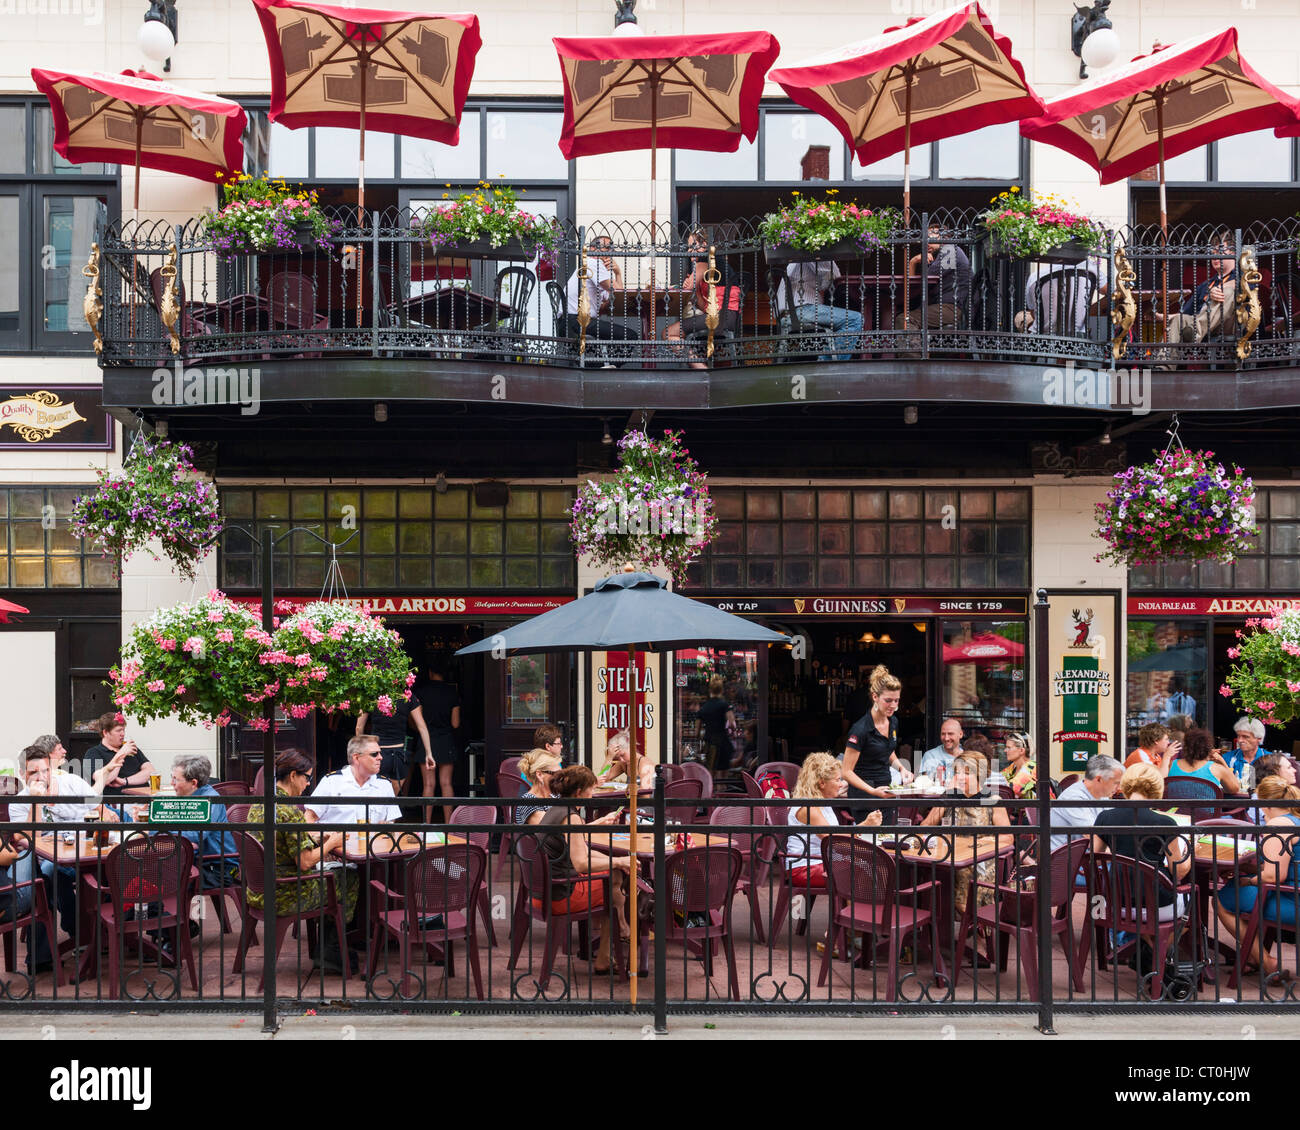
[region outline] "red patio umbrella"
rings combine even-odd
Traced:
[[[963,662],[990,663],[1003,662],[1024,657],[1024,646],[994,633],[983,633],[961,644],[953,645],[943,644],[943,661],[948,662]]]
[[[472,14],[430,14],[310,3],[305,0],[253,0],[262,26],[271,63],[272,91],[269,118],[291,129],[314,125],[359,129],[358,219],[364,214],[366,127],[455,145],[458,141],[460,120],[481,41],[478,18]]]
[[[211,181],[236,173],[243,165],[242,135],[248,117],[235,101],[174,86],[146,72],[128,70],[116,75],[102,72],[74,72],[32,68],[33,81],[50,102],[54,125],[54,149],[69,162],[100,161],[135,165],[134,208],[139,211],[139,171],[145,167]]]
[[[1267,128],[1294,126],[1300,104],[1253,70],[1240,54],[1235,27],[1169,46],[1157,46],[1150,54],[1139,56],[1117,71],[1098,77],[1046,103],[1044,114],[1021,122],[1022,135],[1061,148],[1094,167],[1103,185],[1124,179],[1156,164],[1158,171],[1162,235],[1167,243],[1165,161],[1220,138]]]
[[[978,3],[970,3],[923,17],[793,66],[774,69],[770,76],[796,102],[820,114],[836,126],[863,166],[900,152],[904,152],[904,226],[910,226],[910,158],[912,146],[1043,113],[1043,103],[1027,84],[1022,66],[1012,55],[1010,40],[998,34]]]
[[[0,623],[9,623],[9,614],[14,613],[29,614],[29,609],[4,599],[0,599]]]
[[[657,220],[657,148],[661,146],[719,152],[737,152],[742,137],[753,142],[758,130],[758,105],[766,73],[780,50],[776,39],[766,31],[699,35],[649,36],[635,35],[553,39],[561,67],[564,92],[564,117],[559,147],[566,158],[650,148],[651,230],[653,243]],[[655,286],[655,259],[651,257],[650,288]]]

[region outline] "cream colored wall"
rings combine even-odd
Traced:
[[[55,732],[55,706],[53,690],[56,684],[56,636],[54,632],[6,631],[0,628],[0,674],[5,686],[5,712],[6,741],[0,748],[0,763],[13,763],[20,749],[37,736]]]

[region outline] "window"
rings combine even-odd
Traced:
[[[118,197],[117,166],[98,163],[71,165],[52,151],[52,116],[45,102],[0,101],[0,173],[7,177],[0,185],[0,350],[85,353],[92,334],[81,313],[86,281],[81,272],[102,227],[114,212]]]
[[[1028,586],[1029,542],[1029,494],[1022,488],[894,488],[848,485],[828,487],[717,487],[712,493],[719,522],[716,539],[688,571],[688,587],[717,592],[732,592],[755,587],[877,590],[896,589],[1022,589]]]
[[[570,488],[516,485],[504,507],[480,507],[470,487],[450,485],[444,494],[429,487],[230,487],[221,490],[222,506],[231,526],[258,531],[264,525],[309,527],[338,545],[339,571],[348,591],[511,590],[571,591],[576,583],[575,559],[568,540],[568,512],[575,496]],[[330,551],[315,538],[300,533],[277,547],[273,568],[277,588],[320,590],[327,578]],[[259,584],[257,540],[238,529],[230,529],[223,538],[220,562],[221,587],[250,590]]]
[[[0,549],[0,589],[67,588],[117,588],[118,582],[114,575],[114,563],[87,542],[73,537],[69,525],[69,516],[76,499],[86,487],[45,487],[13,486],[0,488]]]

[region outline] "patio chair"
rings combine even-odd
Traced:
[[[223,782],[212,782],[214,788],[218,794],[224,797],[235,796],[249,796],[253,794],[251,788],[247,783],[240,781],[225,781]]]
[[[498,768],[498,773],[511,773],[519,776],[518,766],[522,758],[518,756],[512,756],[501,759]]]
[[[10,898],[16,899],[18,892],[30,888],[30,904],[26,910],[16,915],[0,905],[0,915],[0,944],[3,950],[3,968],[10,973],[16,969],[16,939],[20,931],[27,930],[29,948],[35,943],[30,932],[39,927],[44,930],[52,952],[56,952],[57,936],[54,911],[49,903],[39,869],[33,860],[33,874],[30,880],[5,885],[0,891],[6,896],[5,903],[11,905]],[[53,973],[56,987],[64,985],[66,979],[61,962],[56,955],[53,965]],[[8,805],[0,805],[0,822],[8,821]],[[34,855],[35,848],[29,845],[26,851]]]
[[[520,871],[523,891],[511,932],[511,953],[507,968],[514,970],[532,923],[542,923],[546,930],[538,986],[543,994],[549,985],[557,952],[571,952],[572,929],[575,924],[579,927],[579,944],[583,952],[590,952],[590,930],[592,922],[602,924],[602,929],[612,929],[610,953],[611,969],[622,966],[622,948],[619,926],[612,921],[611,900],[611,874],[597,875],[594,880],[603,887],[603,901],[600,906],[576,911],[556,911],[549,865],[536,834],[519,836],[515,849],[521,863]]]
[[[515,813],[516,801],[527,783],[515,772],[497,771],[497,793],[502,799],[501,809],[503,814],[503,822],[507,830],[502,832],[499,848],[499,859],[494,878],[500,880],[508,865],[509,854],[516,838],[515,828]]]
[[[498,811],[494,806],[476,806],[462,805],[453,810],[448,821],[449,825],[480,825],[497,823]],[[489,948],[497,945],[492,921],[485,873],[479,887],[476,904],[487,933]],[[491,857],[490,845],[491,833],[486,831],[467,831],[462,833],[468,842],[482,849],[486,856]]]
[[[1164,800],[1211,800],[1222,799],[1223,795],[1222,789],[1204,780],[1186,777],[1170,776],[1165,779]],[[1189,814],[1194,824],[1203,819],[1212,819],[1221,814],[1219,806],[1207,807],[1199,807],[1191,805],[1170,805],[1174,811]]]
[[[706,977],[712,977],[713,947],[720,942],[727,959],[730,994],[733,999],[740,1001],[737,967],[732,934],[732,907],[742,866],[742,853],[735,848],[711,845],[674,852],[667,857],[666,874],[668,906],[666,944],[683,943],[685,950],[703,958]],[[702,917],[706,924],[694,925]]]
[[[474,917],[486,875],[488,855],[484,848],[471,842],[422,848],[406,866],[404,895],[395,894],[377,879],[370,882],[377,898],[403,904],[396,909],[380,911],[376,916],[371,951],[370,978],[375,978],[375,965],[385,951],[385,935],[397,939],[400,945],[401,989],[404,998],[415,997],[416,990],[406,988],[413,980],[412,949],[442,950],[447,986],[455,974],[453,941],[464,941],[478,999],[484,996]]]
[[[315,279],[298,271],[280,271],[271,276],[265,287],[264,296],[269,302],[271,332],[282,336],[270,340],[269,345],[280,346],[284,340],[284,331],[308,331],[328,328],[328,316],[317,311],[317,288]],[[299,352],[295,356],[306,358],[320,358],[319,350],[327,342],[323,336],[303,334],[288,338],[290,344],[313,347],[315,352]]]
[[[567,333],[565,306],[565,292],[563,287],[558,281],[548,280],[544,285],[551,308],[552,318],[552,335],[554,339],[553,351],[555,360],[567,362],[576,358],[576,346]]]
[[[497,310],[502,306],[509,306],[509,313],[503,318],[494,317],[473,327],[473,331],[489,334],[479,344],[485,350],[483,357],[489,359],[503,355],[508,359],[515,359],[527,352],[528,346],[525,336],[527,327],[528,305],[537,282],[536,276],[528,268],[520,266],[508,266],[498,270],[494,283],[493,296]]]
[[[699,781],[701,785],[700,799],[707,802],[714,797],[714,779],[708,768],[699,762],[684,762],[676,767],[684,779],[691,779]],[[708,823],[709,806],[706,804],[699,807],[693,819],[695,823]]]
[[[1040,888],[986,883],[975,877],[972,882],[971,896],[958,933],[955,950],[957,958],[953,974],[953,988],[959,981],[966,941],[972,932],[986,935],[988,959],[994,961],[993,944],[997,942],[997,968],[1006,971],[1009,941],[1015,937],[1023,966],[1030,1001],[1038,1001],[1038,931],[1037,900]],[[1076,943],[1072,917],[1072,906],[1077,890],[1075,879],[1081,870],[1088,850],[1088,839],[1078,838],[1053,851],[1049,858],[1049,884],[1047,888],[1054,903],[1050,927],[1053,937],[1059,939],[1076,993],[1084,992],[1082,970],[1075,965]],[[980,888],[996,890],[995,902],[988,906],[977,906],[974,895]]]
[[[735,827],[750,826],[755,830],[751,833],[729,832],[730,846],[741,852],[742,866],[738,881],[738,891],[744,894],[748,902],[755,939],[761,944],[766,943],[767,937],[763,926],[759,891],[770,887],[771,861],[774,856],[775,839],[767,829],[766,813],[764,809],[735,806],[720,806],[709,811],[708,823],[711,828],[718,825]]]
[[[762,767],[763,772],[774,770],[780,773],[792,795],[800,770],[801,766],[792,762],[769,762]]]
[[[754,777],[747,771],[741,769],[741,779],[746,796],[755,799],[762,799],[764,794]]]
[[[850,939],[854,931],[870,935],[874,939],[888,937],[888,965],[885,999],[892,1002],[897,996],[900,939],[928,928],[935,972],[940,977],[946,977],[934,904],[938,895],[938,882],[932,880],[899,890],[895,862],[889,851],[854,835],[830,834],[822,840],[822,853],[831,908],[829,933],[822,957],[818,986],[825,985],[836,948],[851,956]]]
[[[666,821],[671,824],[690,824],[694,821],[702,791],[701,781],[690,777],[681,777],[667,783],[664,787]]]
[[[257,991],[261,992],[264,986],[266,967],[278,959],[285,936],[302,921],[307,924],[309,943],[316,937],[318,924],[328,916],[334,921],[340,945],[345,945],[346,933],[341,903],[338,899],[334,874],[326,870],[323,875],[326,889],[326,900],[321,906],[286,912],[277,912],[275,919],[275,938],[266,938],[263,971],[259,978]],[[292,890],[303,882],[321,879],[321,872],[313,871],[299,875],[277,877],[274,890],[267,893],[264,883],[265,858],[263,844],[250,833],[236,833],[240,852],[241,876],[246,892],[263,895],[263,904],[279,890]],[[256,941],[256,924],[265,918],[265,911],[245,901],[243,926],[237,946],[232,972],[237,974],[242,972],[247,951]],[[302,900],[294,898],[289,905],[298,905]]]
[[[199,990],[189,927],[189,913],[195,881],[193,848],[189,841],[173,833],[162,832],[151,835],[133,834],[109,853],[102,867],[107,890],[96,874],[86,873],[81,877],[98,902],[97,913],[109,950],[109,984],[115,994],[124,983],[123,960],[128,936],[143,950],[151,950],[162,961],[169,934],[174,940],[170,947],[187,968],[191,989]]]

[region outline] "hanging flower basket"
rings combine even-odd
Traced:
[[[1118,564],[1139,565],[1174,559],[1211,560],[1227,564],[1254,546],[1257,535],[1253,510],[1254,490],[1252,480],[1237,466],[1228,474],[1223,465],[1213,462],[1213,452],[1186,451],[1181,446],[1165,452],[1152,463],[1131,468],[1115,476],[1116,485],[1107,495],[1108,502],[1096,505],[1097,535],[1110,547],[1096,556],[1097,561],[1111,560]]]
[[[651,440],[644,431],[631,431],[618,444],[620,468],[612,478],[599,483],[589,480],[579,491],[571,512],[570,539],[578,554],[589,556],[595,565],[615,568],[629,563],[647,570],[666,569],[675,584],[682,584],[688,564],[711,542],[717,526],[705,475],[682,445],[682,432],[666,431],[661,440]]]
[[[122,663],[109,671],[113,702],[129,715],[143,721],[174,716],[186,724],[227,725],[233,711],[248,712],[248,704],[275,692],[261,657],[272,641],[252,612],[214,590],[196,602],[157,610],[151,617],[136,624],[122,651]]]
[[[409,698],[415,677],[398,632],[384,628],[383,621],[364,611],[342,603],[323,601],[309,604],[283,622],[274,635],[271,654],[264,657],[269,670],[275,671],[279,688],[275,698],[296,718],[304,717],[312,710],[393,714],[396,700]]]
[[[1241,645],[1227,649],[1228,658],[1241,661],[1233,666],[1219,692],[1225,697],[1236,698],[1246,713],[1266,724],[1283,725],[1300,718],[1300,610],[1274,610],[1271,616],[1246,621],[1248,632],[1236,631]]]
[[[189,446],[139,436],[118,471],[99,471],[96,491],[78,498],[71,513],[71,533],[78,538],[87,538],[106,555],[113,556],[118,574],[123,560],[137,550],[150,548],[150,542],[157,539],[176,572],[184,579],[193,579],[198,563],[222,527],[216,487],[209,481],[198,477]]]

